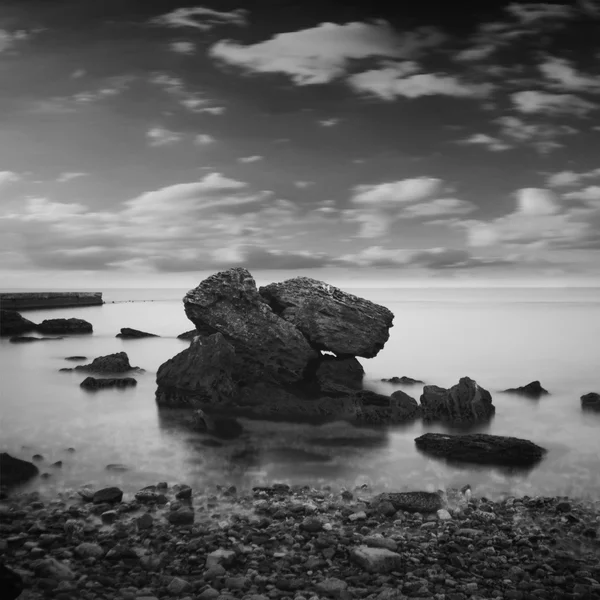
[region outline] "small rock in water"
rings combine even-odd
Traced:
[[[94,504],[111,503],[117,503],[121,502],[123,495],[123,491],[116,487],[109,487],[98,490],[94,494],[92,500]]]
[[[80,361],[87,360],[87,357],[85,356],[80,356],[77,355],[73,356],[65,357],[65,360],[74,361]]]
[[[580,397],[582,409],[587,410],[600,412],[600,394],[594,392],[590,392]]]
[[[419,380],[415,379],[405,376],[399,377],[395,376],[388,379],[381,379],[382,382],[385,382],[395,384],[412,385],[423,384],[426,382]]]
[[[519,387],[515,388],[510,388],[503,391],[505,393],[510,393],[527,397],[534,399],[537,399],[544,395],[549,395],[548,391],[542,387],[540,382],[536,380],[524,386]]]
[[[44,458],[43,456],[39,454],[36,454],[32,456],[32,460],[37,461],[35,462],[40,462],[44,460]]]
[[[189,499],[192,497],[192,488],[186,485],[185,485],[176,493],[176,497],[178,500]]]
[[[63,462],[60,460],[51,464],[51,466],[57,468],[61,468],[63,466]]]
[[[117,471],[121,472],[129,470],[127,466],[122,464],[110,464],[106,465],[105,470],[112,471]]]

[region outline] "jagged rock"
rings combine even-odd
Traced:
[[[77,371],[85,371],[99,373],[121,373],[135,370],[140,371],[139,367],[131,367],[128,356],[124,351],[112,354],[95,358],[91,363],[84,365],[78,365],[73,369]],[[60,369],[64,371],[68,369]]]
[[[396,402],[396,409],[402,416],[402,422],[416,419],[421,416],[421,408],[416,400],[401,390],[397,390],[391,394],[391,398]]]
[[[527,467],[537,464],[544,456],[546,450],[530,441],[518,438],[485,434],[450,435],[437,433],[427,433],[415,439],[416,447],[426,454],[451,461],[512,467]]]
[[[119,388],[135,386],[137,385],[137,380],[131,377],[117,378],[100,378],[88,377],[81,382],[80,387],[92,390],[105,389],[103,388],[119,387]]]
[[[93,329],[92,324],[82,319],[74,318],[65,319],[60,318],[58,319],[51,319],[42,321],[41,323],[37,325],[36,330],[42,333],[49,334],[73,334],[92,333]]]
[[[234,418],[214,417],[210,416],[200,409],[194,411],[194,420],[195,426],[198,431],[212,434],[222,439],[233,439],[239,437],[244,431],[243,427]]]
[[[582,409],[600,412],[600,394],[592,392],[581,396],[580,400]]]
[[[14,457],[4,452],[0,454],[0,483],[4,486],[9,487],[23,483],[39,474],[39,470],[37,466],[32,463]]]
[[[135,339],[139,338],[154,337],[161,337],[157,335],[130,328],[121,328],[120,333],[115,336],[121,338]]]
[[[309,364],[317,359],[318,355],[294,325],[278,317],[259,294],[254,279],[246,269],[235,268],[214,274],[203,281],[194,289],[189,291],[184,298],[185,313],[200,333],[213,333],[220,332],[234,347],[239,356],[246,355],[263,366],[278,382],[292,384],[303,380],[305,370]]]
[[[490,420],[494,414],[495,410],[490,393],[468,377],[462,377],[458,384],[449,389],[442,388],[434,385],[426,385],[421,396],[421,406],[424,420],[460,424],[483,422]]]
[[[199,335],[200,335],[198,331],[195,329],[184,332],[177,336],[178,339],[188,340],[192,340]]]
[[[21,314],[15,311],[2,309],[0,312],[0,336],[17,335],[35,330],[37,326],[36,324],[21,316]]]
[[[337,355],[356,356],[371,358],[377,355],[388,339],[394,316],[387,308],[350,294],[320,281],[305,277],[298,277],[279,283],[274,283],[260,288],[259,293],[268,303],[275,313],[298,328],[315,348],[330,351]]]
[[[42,341],[47,341],[58,340],[65,339],[62,337],[44,337],[22,336],[13,336],[8,340],[12,343],[28,343]]]
[[[502,391],[505,393],[510,393],[519,395],[534,399],[538,399],[542,396],[550,393],[542,387],[539,381],[534,381],[526,385],[516,388],[510,388]]]
[[[0,562],[0,589],[2,589],[3,598],[6,600],[16,600],[22,593],[24,589],[24,585],[22,577],[19,574],[5,566],[3,562]]]
[[[382,382],[385,382],[395,384],[412,385],[423,384],[426,382],[419,380],[415,379],[405,376],[399,377],[395,376],[387,379],[381,379]]]
[[[94,493],[92,501],[94,504],[113,503],[117,503],[121,502],[123,495],[123,491],[116,487],[109,487],[98,490]]]
[[[332,383],[342,385],[348,388],[358,390],[362,389],[362,385],[364,374],[364,369],[358,360],[354,357],[344,358],[340,358],[329,355],[324,355],[320,360],[315,374],[317,382],[320,386]]]
[[[373,499],[372,504],[376,506],[384,502],[388,502],[393,506],[396,511],[401,510],[407,512],[418,512],[423,514],[434,513],[443,508],[444,504],[442,496],[439,492],[432,492],[417,491],[401,493],[393,492],[380,494]]]

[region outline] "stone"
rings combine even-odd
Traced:
[[[118,463],[112,463],[105,466],[105,470],[109,471],[124,472],[130,470],[128,469],[130,468],[125,465]]]
[[[31,321],[21,316],[21,314],[13,310],[8,310],[2,309],[0,312],[0,336],[9,336],[22,334],[36,329],[37,325]]]
[[[216,600],[220,595],[219,591],[209,586],[202,592],[197,596],[198,600]]]
[[[338,596],[344,591],[348,588],[347,582],[335,577],[330,577],[316,584],[317,590],[325,595]]]
[[[394,384],[411,385],[423,384],[426,382],[419,380],[415,379],[405,376],[397,377],[399,376],[395,376],[389,379],[384,378],[380,381]]]
[[[6,600],[16,600],[22,593],[24,589],[23,577],[11,569],[5,566],[3,562],[0,562],[0,588],[2,591],[2,597]]]
[[[107,487],[99,490],[94,493],[92,502],[95,504],[113,503],[117,503],[121,502],[123,495],[123,491],[116,487]]]
[[[503,390],[503,393],[510,393],[527,397],[533,399],[538,399],[542,396],[549,395],[549,392],[542,387],[539,381],[536,380],[524,386]]]
[[[191,586],[189,582],[185,580],[178,577],[174,577],[169,584],[167,588],[168,592],[173,595],[180,595],[185,591],[191,588]]]
[[[427,433],[415,439],[416,447],[425,454],[451,461],[512,467],[530,467],[538,463],[546,453],[545,449],[530,441],[518,438],[485,434],[474,434],[452,435],[437,433]]]
[[[410,421],[421,417],[421,408],[416,400],[401,390],[397,390],[390,395],[394,403],[397,415],[395,420],[401,422]]]
[[[365,545],[370,547],[377,548],[384,548],[395,552],[398,547],[398,543],[392,539],[380,536],[367,536],[362,540]]]
[[[137,380],[131,377],[115,378],[97,378],[89,376],[80,383],[80,387],[90,390],[95,390],[118,387],[117,388],[133,387],[137,385]]]
[[[206,568],[210,568],[219,565],[227,567],[232,565],[235,560],[236,554],[233,550],[228,550],[220,548],[216,550],[209,553],[206,559]]]
[[[138,530],[146,530],[152,528],[154,522],[154,518],[149,513],[145,513],[136,519],[136,523]]]
[[[93,327],[91,323],[82,319],[74,318],[64,319],[63,317],[58,319],[50,319],[42,321],[41,323],[37,325],[36,330],[45,334],[76,334],[93,333]]]
[[[71,356],[65,357],[65,360],[72,361],[80,361],[87,360],[87,358],[86,356],[75,355]]]
[[[396,553],[384,548],[374,548],[362,545],[350,550],[350,556],[351,560],[367,571],[373,573],[378,573],[383,574],[400,570],[402,566],[402,557]]]
[[[185,485],[177,492],[176,493],[176,499],[181,500],[187,500],[191,499],[192,495],[192,488],[189,486]]]
[[[581,402],[581,406],[583,410],[586,410],[600,412],[600,394],[592,392],[581,396],[580,398]]]
[[[434,492],[414,491],[416,492],[388,492],[377,495],[372,502],[374,506],[381,502],[388,502],[392,504],[396,511],[400,510],[413,513],[415,512],[424,513],[436,513],[439,509],[443,508],[443,500],[440,493]]]
[[[158,335],[130,328],[121,328],[120,333],[115,336],[119,338],[134,339],[152,337],[160,337]]]
[[[448,510],[444,509],[441,509],[437,511],[437,515],[438,519],[444,521],[451,520],[452,516]]]
[[[323,524],[320,518],[311,516],[304,519],[300,524],[300,528],[306,531],[313,533],[320,532],[323,528]]]
[[[118,513],[117,512],[113,510],[108,510],[110,511],[106,511],[101,514],[101,519],[103,524],[111,525],[111,524],[115,523],[118,517]]]
[[[317,381],[320,386],[325,386],[332,383],[341,385],[353,390],[361,390],[363,385],[364,369],[358,360],[354,357],[337,357],[330,355],[323,355],[319,361],[315,374]]]
[[[495,410],[490,393],[468,377],[462,377],[458,384],[449,389],[442,388],[434,385],[425,385],[420,399],[423,418],[426,421],[437,421],[456,424],[487,422],[494,416]]]
[[[196,329],[192,329],[192,330],[187,331],[178,335],[177,339],[189,340],[190,341],[192,340],[200,334]]]
[[[99,373],[122,373],[134,370],[139,370],[139,367],[131,367],[127,353],[123,352],[119,352],[108,355],[97,357],[91,363],[84,365],[78,365],[73,369],[77,371],[85,371]]]
[[[389,330],[392,326],[394,316],[387,308],[353,295],[320,281],[306,277],[298,277],[279,283],[274,283],[260,288],[259,292],[269,305],[274,313],[295,326],[315,348],[332,352],[338,356],[361,356],[367,358],[375,357],[383,347],[389,338]]]
[[[79,556],[83,558],[91,558],[89,557],[98,558],[104,556],[105,552],[101,546],[94,543],[84,542],[75,547],[75,553]]]
[[[19,459],[7,453],[3,452],[0,455],[0,479],[2,486],[9,488],[26,482],[39,474],[39,470],[37,466],[30,462]]]
[[[173,525],[189,525],[194,523],[195,515],[193,510],[186,508],[181,508],[178,510],[170,512],[167,516],[168,521]]]
[[[46,577],[60,581],[69,581],[75,579],[75,575],[68,565],[54,558],[50,557],[32,562],[31,567],[39,577]]]

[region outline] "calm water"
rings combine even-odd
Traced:
[[[392,386],[378,381],[383,377],[406,375],[448,388],[467,375],[491,392],[498,412],[487,432],[528,438],[550,450],[545,460],[530,473],[513,474],[490,468],[456,468],[421,456],[414,448],[414,437],[436,429],[420,424],[388,431],[360,429],[341,423],[319,426],[243,421],[246,431],[242,439],[224,442],[221,448],[207,448],[201,443],[204,438],[186,427],[186,414],[158,412],[154,401],[155,373],[160,364],[189,345],[175,336],[193,327],[184,314],[181,299],[186,290],[104,290],[105,306],[26,312],[33,321],[59,317],[81,317],[93,323],[94,335],[72,336],[59,341],[19,345],[0,339],[0,448],[26,460],[38,452],[46,457],[41,469],[53,473],[51,478],[34,482],[31,486],[48,492],[85,483],[121,485],[127,492],[161,480],[198,486],[232,481],[240,485],[285,481],[293,483],[352,485],[363,483],[404,490],[471,484],[475,492],[496,498],[508,494],[562,494],[600,498],[600,415],[581,413],[579,396],[600,389],[600,289],[367,289],[347,290],[385,305],[396,315],[389,342],[376,359],[360,359],[366,371],[366,386],[386,394],[401,388],[418,399],[421,387]],[[83,375],[58,372],[61,367],[74,366],[63,358],[76,353],[91,358],[125,349],[132,364],[146,369],[135,389],[105,390],[91,395],[78,387]],[[522,385],[537,378],[553,395],[537,401],[496,393],[500,389]],[[124,341],[114,336],[125,325],[159,334],[160,338]],[[108,463],[124,463],[130,470],[124,473],[106,472]],[[50,462],[63,459],[63,469],[51,469]],[[74,455],[65,452],[67,446],[76,448]]]

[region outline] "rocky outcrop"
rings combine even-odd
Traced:
[[[32,463],[14,457],[4,452],[0,454],[0,484],[4,487],[11,487],[25,482],[39,474],[39,470],[37,466]]]
[[[582,409],[596,412],[600,412],[600,394],[592,392],[580,397]]]
[[[119,338],[134,339],[152,337],[160,337],[157,335],[130,328],[121,328],[120,333],[115,336]]]
[[[493,417],[495,410],[490,393],[468,377],[460,378],[458,384],[449,389],[444,388],[433,385],[426,385],[421,396],[421,404],[423,419],[430,422],[434,421],[457,424],[467,424],[484,422],[488,421]]]
[[[49,341],[65,339],[62,337],[45,337],[23,336],[13,336],[8,340],[12,343],[29,343],[43,341]]]
[[[314,348],[332,352],[337,355],[371,358],[377,355],[389,338],[389,330],[392,326],[394,315],[386,308],[338,289],[323,282],[305,277],[298,277],[279,283],[274,283],[260,288],[259,293],[268,303],[274,313],[291,323],[301,332]]]
[[[90,390],[96,390],[116,387],[120,388],[136,386],[137,384],[137,380],[131,377],[117,378],[100,378],[88,377],[81,382],[80,387]]]
[[[0,312],[0,336],[17,335],[35,330],[36,324],[23,317],[17,312],[13,310],[8,310],[2,309]]]
[[[530,467],[538,463],[546,453],[545,449],[528,440],[518,438],[484,434],[451,435],[436,433],[428,433],[415,439],[416,447],[425,454],[450,461],[511,467]]]
[[[356,390],[359,390],[363,388],[364,369],[358,360],[354,357],[344,358],[340,358],[329,355],[324,355],[318,364],[315,374],[316,379],[320,386],[322,387],[332,383]]]
[[[93,329],[92,324],[82,319],[75,318],[61,319],[51,319],[42,321],[36,328],[37,331],[46,334],[79,334],[92,333]]]
[[[102,293],[98,292],[45,292],[39,293],[0,293],[0,306],[5,309],[18,310],[56,308],[61,308],[83,306],[94,306],[103,304]]]
[[[82,371],[98,373],[123,373],[131,371],[143,371],[138,367],[131,367],[128,356],[124,351],[112,354],[95,358],[91,363],[74,367],[73,369],[67,368],[59,369],[62,371]]]
[[[519,395],[533,399],[538,399],[545,395],[549,395],[549,392],[542,387],[539,381],[534,381],[524,386],[523,387],[504,389],[502,393],[509,393]]]
[[[195,329],[179,334],[176,339],[190,340],[191,341],[192,340],[199,335],[199,332]]]
[[[382,382],[390,383],[394,384],[411,385],[423,384],[426,382],[419,380],[415,379],[405,376],[399,377],[395,376],[387,379],[381,379]]]
[[[443,508],[444,504],[441,493],[433,492],[415,491],[402,493],[392,492],[379,494],[373,499],[371,504],[375,507],[384,502],[389,502],[397,512],[399,510],[412,513],[417,512],[424,514],[434,513]]]

